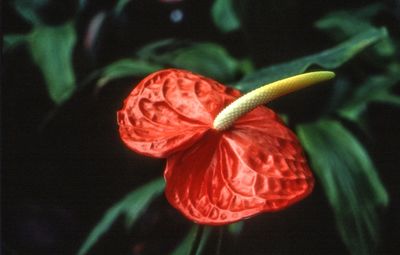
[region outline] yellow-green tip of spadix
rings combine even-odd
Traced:
[[[216,117],[213,123],[214,130],[224,130],[230,127],[237,119],[259,106],[267,103],[279,97],[318,83],[324,81],[329,80],[335,77],[335,73],[330,71],[319,71],[315,72],[311,72],[298,75],[267,84],[244,95],[234,101],[220,112]]]

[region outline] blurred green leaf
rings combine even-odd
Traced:
[[[60,26],[36,26],[29,37],[29,41],[30,51],[34,61],[41,71],[45,79],[48,91],[51,98],[55,103],[60,104],[69,98],[75,90],[75,77],[72,62],[72,55],[76,40],[76,34],[75,29],[72,23],[67,23]]]
[[[375,168],[369,156],[363,147],[353,135],[338,122],[333,120],[322,120],[315,123],[299,126],[297,130],[301,141],[310,158],[313,169],[324,189],[330,204],[334,211],[338,229],[342,239],[352,254],[372,254],[379,238],[379,225],[378,208],[387,206],[389,201],[388,195],[384,187],[379,178]]]
[[[152,64],[143,60],[133,59],[122,59],[115,62],[103,68],[101,76],[97,83],[98,86],[101,87],[107,83],[113,80],[126,77],[135,76],[144,76],[156,71],[162,69],[162,65]]]
[[[316,21],[315,26],[322,30],[326,30],[330,31],[335,30],[339,30],[332,34],[341,40],[349,36],[353,36],[359,33],[367,30],[373,28],[373,26],[371,22],[371,18],[375,16],[384,9],[384,5],[380,3],[376,4],[372,4],[359,9],[353,10],[343,10],[331,12],[324,16],[320,19]]]
[[[142,186],[130,193],[125,197],[110,208],[104,215],[100,222],[95,226],[86,239],[79,250],[78,255],[88,254],[87,253],[106,231],[108,231],[112,225],[117,219],[119,216],[124,215],[127,227],[131,227],[135,222],[145,211],[153,199],[161,193],[165,186],[164,179],[160,178]]]
[[[224,47],[214,43],[189,43],[172,39],[161,40],[147,45],[138,51],[136,55],[141,59],[168,67],[180,68],[189,70],[215,79],[221,82],[226,82],[233,81],[238,73],[251,70],[252,67],[247,60],[241,61],[234,58],[228,53]]]
[[[361,19],[371,20],[374,17],[380,12],[384,10],[386,8],[384,3],[380,2],[374,2],[376,3],[368,4],[367,5],[362,7],[355,10],[351,10],[353,13],[353,15]]]
[[[199,245],[197,248],[196,255],[200,255],[202,254],[209,237],[211,233],[212,228],[210,227],[204,227],[204,230],[201,237]]]
[[[87,3],[87,0],[79,0],[79,9],[82,10],[86,7]]]
[[[132,0],[118,0],[114,8],[114,12],[118,15],[120,15],[126,5],[127,4]]]
[[[219,81],[224,82],[232,81],[236,76],[238,69],[238,61],[228,54],[228,53],[222,46],[212,43],[198,43],[193,45],[162,54],[161,54],[151,59],[157,63],[178,68],[186,69],[203,75],[209,77],[211,77]]]
[[[237,69],[237,61],[233,57],[232,58],[224,48],[216,44],[210,43],[200,43],[193,46],[177,51],[175,57],[174,55],[169,63],[173,66],[176,67],[190,70],[221,81],[231,81],[234,79]]]
[[[200,230],[199,228],[203,227],[205,231],[202,231],[201,236],[200,242],[197,248],[196,255],[201,255],[203,251],[205,245],[208,239],[211,232],[211,227],[205,227],[197,225],[193,227],[185,238],[180,244],[170,255],[189,255],[191,250],[192,250],[196,238]]]
[[[240,22],[234,10],[232,0],[215,0],[211,10],[213,20],[217,27],[223,32],[230,32],[240,28]]]
[[[311,65],[316,65],[326,69],[335,69],[347,62],[361,51],[387,36],[387,32],[385,28],[378,29],[372,28],[367,31],[357,35],[333,48],[323,51],[319,53],[300,58],[292,61],[263,68],[255,72],[244,77],[235,87],[244,91],[248,91],[268,83],[287,77],[302,73],[308,69]]]
[[[176,49],[187,47],[187,44],[186,44],[182,42],[171,38],[166,38],[168,39],[165,39],[149,43],[144,46],[137,51],[136,54],[139,58],[146,60],[153,60],[153,59],[157,60],[159,56],[164,54],[168,52],[178,50]]]
[[[36,14],[37,9],[47,3],[48,0],[14,0],[14,5],[16,9],[21,16],[23,18],[30,23],[36,25],[40,25],[41,21],[40,17]]]
[[[235,236],[238,236],[241,232],[244,226],[244,221],[238,221],[240,222],[233,223],[229,225],[228,224],[228,229],[229,233]]]
[[[3,38],[3,52],[7,51],[24,43],[27,42],[28,36],[24,34],[8,34],[10,35],[5,35]]]
[[[337,11],[330,13],[322,18],[316,22],[315,26],[321,30],[328,32],[331,35],[337,40],[342,40],[349,37],[374,28],[373,24],[371,22],[371,18],[376,15],[381,11],[382,11],[384,6],[381,4],[373,4],[357,10],[349,10]],[[372,47],[379,56],[390,56],[394,55],[396,49],[393,43],[389,37],[386,37]]]
[[[391,92],[391,88],[400,82],[400,71],[389,74],[370,76],[366,79],[365,83],[360,86],[354,90],[353,94],[345,103],[342,107],[338,109],[339,114],[346,118],[356,122],[360,121],[360,117],[363,112],[366,108],[368,104],[373,101],[381,101],[379,102],[394,104],[399,105],[400,97],[395,95]]]
[[[192,246],[193,243],[196,237],[196,234],[198,230],[199,226],[197,224],[196,226],[192,228],[185,238],[179,245],[171,254],[172,255],[188,255]]]

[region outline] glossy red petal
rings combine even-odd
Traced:
[[[177,151],[185,149],[197,141],[206,131],[212,127],[212,123],[216,115],[221,110],[229,103],[239,96],[239,92],[228,88],[210,79],[183,70],[167,69],[151,74],[140,82],[133,90],[124,103],[123,109],[118,112],[118,120],[120,135],[122,139],[128,147],[137,152],[146,155],[156,157],[165,157]]]
[[[168,158],[165,177],[167,183],[166,190],[166,195],[169,202],[191,220],[201,224],[216,225],[221,225],[237,221],[264,212],[281,210],[303,198],[311,192],[314,184],[314,179],[309,169],[298,141],[293,133],[283,125],[275,113],[264,107],[259,107],[243,117],[230,129],[223,132],[208,131],[199,142],[186,150],[175,154]]]

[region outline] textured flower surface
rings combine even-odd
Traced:
[[[315,183],[295,134],[287,128],[273,111],[266,107],[260,106],[241,117],[228,129],[221,131],[213,129],[213,121],[219,112],[240,96],[240,92],[207,78],[182,70],[168,69],[151,74],[139,83],[124,102],[123,109],[118,112],[119,133],[122,139],[127,146],[134,151],[147,156],[167,158],[167,163],[164,175],[166,182],[166,196],[169,202],[189,219],[200,224],[221,225],[237,221],[264,212],[281,210],[302,199],[310,193]]]

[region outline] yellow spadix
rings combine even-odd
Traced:
[[[334,78],[335,74],[329,71],[319,71],[315,72],[311,72],[298,75],[267,84],[244,95],[234,101],[220,112],[216,117],[213,123],[214,130],[224,130],[230,127],[237,119],[259,106],[267,103],[279,97],[315,84],[324,81]]]

